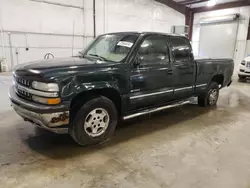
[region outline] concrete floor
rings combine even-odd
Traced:
[[[6,93],[7,86],[11,84],[11,77],[5,75],[0,77],[0,102],[1,106],[0,117],[0,187],[8,188],[15,187],[21,188],[28,187],[47,187],[51,188],[82,187],[129,187],[157,188],[161,187],[182,188],[231,188],[250,187],[250,122],[250,105],[250,83],[234,83],[231,87],[222,90],[217,108],[202,108],[192,104],[155,114],[150,117],[143,117],[124,123],[118,127],[114,135],[110,141],[100,145],[82,148],[75,145],[68,135],[58,135],[37,129],[32,125],[25,122],[9,108]]]

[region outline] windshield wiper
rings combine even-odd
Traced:
[[[96,54],[86,54],[92,56],[97,57],[102,60],[105,61],[107,61],[107,59],[103,57]]]

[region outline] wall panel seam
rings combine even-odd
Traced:
[[[78,6],[66,4],[59,3],[47,1],[45,0],[28,0],[31,1],[39,3],[42,3],[54,5],[59,6],[73,8],[82,9],[83,11],[84,8],[80,6]]]
[[[71,36],[78,37],[94,37],[92,36],[87,36],[76,34],[72,35],[74,34],[58,33],[54,33],[38,32],[24,31],[14,30],[0,30],[0,31],[4,33],[19,34],[27,34],[40,35],[44,35],[59,36],[66,36],[73,37]]]

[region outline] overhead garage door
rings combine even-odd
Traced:
[[[231,22],[227,22],[208,24],[201,24],[200,35],[200,36],[199,56],[205,57],[220,58],[233,58],[234,56],[234,52],[236,41],[237,31],[238,25],[238,21],[235,21]]]

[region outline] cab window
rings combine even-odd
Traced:
[[[175,59],[177,62],[180,61],[187,61],[191,59],[190,52],[190,48],[186,41],[186,39],[182,37],[171,37],[170,40],[172,44],[173,50],[173,54],[175,58]]]
[[[159,64],[166,63],[170,62],[169,49],[167,44],[167,40],[165,36],[150,36],[146,38],[145,39],[140,46],[138,53],[138,60],[144,64]]]

